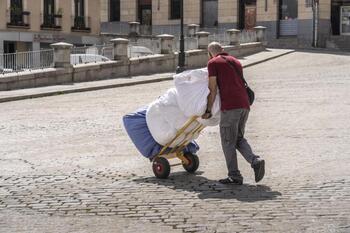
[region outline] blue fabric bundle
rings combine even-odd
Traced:
[[[146,116],[147,106],[136,111],[135,113],[131,113],[124,116],[123,119],[124,126],[129,136],[136,147],[143,156],[147,158],[151,158],[158,154],[162,150],[162,145],[158,144],[154,139],[151,134],[148,128],[146,121]],[[197,143],[193,141],[186,147],[185,152],[190,152],[194,154],[200,149]]]

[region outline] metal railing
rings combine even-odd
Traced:
[[[9,11],[7,14],[7,27],[23,27],[28,28],[30,25],[30,12],[26,11],[19,11],[9,10]]]
[[[71,50],[71,63],[72,65],[83,64],[91,63],[104,62],[108,61],[113,60],[114,56],[113,49],[113,45],[108,44],[104,44],[104,45],[82,46],[84,47],[73,47]]]
[[[72,31],[89,31],[91,30],[90,25],[90,17],[82,16],[72,16],[72,24],[73,26],[71,28]]]
[[[53,67],[53,48],[48,50],[33,51],[23,52],[10,53],[4,54],[0,54],[0,74],[19,72],[28,71]]]
[[[62,27],[62,15],[50,14],[52,15],[45,14],[41,14],[41,29],[53,29],[60,30]]]

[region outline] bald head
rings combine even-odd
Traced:
[[[211,55],[215,57],[217,55],[220,53],[222,53],[223,49],[221,44],[217,42],[213,42],[209,44],[208,47],[208,51]]]

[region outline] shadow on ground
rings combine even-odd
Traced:
[[[147,184],[151,183],[167,187],[171,189],[178,190],[183,190],[189,192],[197,193],[199,199],[235,199],[244,202],[253,202],[269,200],[273,200],[282,195],[280,192],[271,190],[271,188],[265,185],[252,185],[248,184],[238,185],[224,185],[219,183],[215,180],[212,180],[200,175],[204,172],[198,172],[195,174],[189,174],[185,172],[179,172],[177,173],[172,173],[168,179],[159,179],[155,177],[149,177],[134,179],[133,181],[140,184]]]

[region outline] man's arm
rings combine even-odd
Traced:
[[[216,76],[210,76],[209,79],[209,85],[208,85],[210,92],[207,98],[207,107],[206,111],[202,116],[203,119],[207,119],[211,117],[211,111],[216,98],[217,92],[217,80]]]

